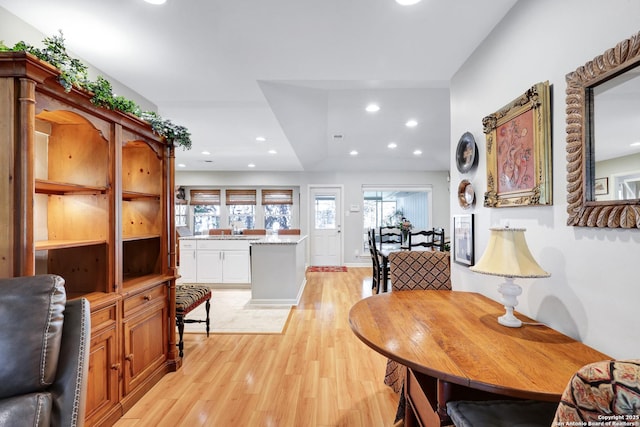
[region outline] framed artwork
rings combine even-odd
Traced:
[[[453,258],[454,262],[468,266],[474,266],[474,239],[473,214],[465,214],[461,215],[453,215]]]
[[[594,191],[595,195],[605,195],[609,193],[608,184],[608,178],[606,177],[604,178],[596,178],[595,181]]]
[[[484,196],[484,207],[502,207],[552,204],[552,182],[550,100],[550,88],[548,82],[536,84],[515,100],[495,113],[483,118],[483,130],[486,135],[487,167],[487,191]]]

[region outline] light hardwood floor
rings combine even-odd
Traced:
[[[371,294],[370,268],[349,268],[347,273],[307,273],[307,284],[300,304],[292,310],[284,335],[215,335],[185,334],[185,354],[182,368],[177,372],[168,374],[116,423],[116,427],[163,426],[324,427],[334,426],[351,427],[393,426],[398,396],[383,384],[386,358],[372,350],[355,337],[348,324],[348,311],[356,301]]]

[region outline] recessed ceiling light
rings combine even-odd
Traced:
[[[404,6],[408,6],[416,4],[420,2],[422,0],[396,0],[397,3]]]
[[[177,166],[182,168],[186,167],[186,164],[180,163],[178,164],[177,165]]]
[[[267,151],[269,152],[267,153],[272,154],[277,154],[277,151],[275,149],[271,149]]]
[[[253,163],[249,163],[248,166],[250,168],[254,168],[256,165]]]
[[[398,145],[394,142],[391,142],[386,146],[391,149],[395,149],[397,146]]]
[[[266,140],[266,138],[262,136],[258,136],[257,138],[256,136],[256,141],[259,142],[265,142]]]
[[[640,141],[632,143],[629,145],[632,147],[640,147]]]
[[[366,106],[366,111],[371,113],[376,112],[380,110],[380,108],[377,104],[371,103]]]
[[[202,151],[202,154],[205,155],[209,155],[212,154],[208,151]]]
[[[421,155],[422,153],[422,151],[418,149],[417,149],[413,151],[413,154],[417,156]]]
[[[150,4],[157,5],[161,5],[165,3],[167,1],[165,0],[143,0],[146,2]]]
[[[410,119],[404,124],[408,127],[416,127],[418,123],[416,120],[412,119]]]
[[[352,156],[356,156],[358,155],[358,151],[357,150],[353,150],[348,153]]]

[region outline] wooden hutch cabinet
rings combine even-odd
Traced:
[[[152,132],[150,125],[134,116],[94,106],[90,101],[92,95],[76,88],[66,93],[57,80],[58,70],[26,53],[0,52],[0,278],[49,273],[64,277],[68,298],[86,297],[91,303],[92,332],[86,417],[88,425],[111,425],[165,374],[178,368],[180,363],[175,346],[175,228],[173,219],[174,147]]]

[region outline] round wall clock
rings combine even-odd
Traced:
[[[476,144],[473,135],[469,132],[465,132],[461,137],[458,143],[456,151],[456,165],[459,172],[464,173],[468,172],[477,165],[478,153]]]

